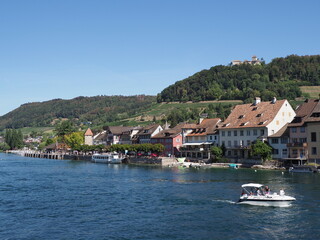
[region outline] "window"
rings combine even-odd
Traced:
[[[298,141],[298,138],[292,138],[292,142],[295,143],[299,142]]]
[[[234,131],[234,136],[237,136],[237,130]]]
[[[222,136],[225,136],[225,131],[222,131]]]
[[[229,151],[231,150],[227,151],[227,155],[230,156],[231,156],[231,151]]]
[[[177,137],[176,142],[180,142],[180,139],[178,138]]]
[[[305,127],[300,127],[300,131],[301,133],[305,133]]]
[[[272,144],[278,144],[279,143],[279,139],[277,138],[272,138],[271,140]]]
[[[272,149],[272,154],[278,155],[279,154],[279,150],[277,149]]]
[[[240,136],[244,136],[244,131],[242,130],[240,130]]]
[[[311,151],[312,153],[312,155],[316,155],[317,153],[317,148],[316,147],[312,147]]]
[[[251,135],[251,131],[249,130],[248,129],[246,133],[248,137],[249,136]]]
[[[257,136],[257,129],[254,129],[253,131],[253,135],[256,136]]]
[[[287,155],[287,149],[282,149],[282,153],[283,157],[285,155]]]
[[[287,144],[288,142],[288,138],[283,138],[285,137],[281,138],[281,144]]]
[[[298,154],[298,150],[297,149],[293,149],[292,152],[293,155],[297,155]]]
[[[228,141],[228,147],[231,147],[231,141]]]
[[[237,147],[238,145],[237,141],[235,139],[234,143],[234,147]]]
[[[228,131],[228,136],[231,136],[231,131]]]
[[[260,135],[263,136],[264,134],[264,129],[261,129],[260,131]]]
[[[311,132],[311,142],[316,142],[317,140],[316,136],[316,132]]]
[[[222,141],[222,146],[225,146],[225,141]]]
[[[299,138],[299,142],[302,143],[308,142],[307,141],[307,139],[305,138]]]
[[[247,146],[250,146],[251,142],[250,140],[247,140]]]
[[[208,138],[211,140],[213,140],[213,137],[211,136]]]
[[[291,127],[291,131],[292,133],[296,133],[297,131],[296,127],[293,127],[292,129]]]

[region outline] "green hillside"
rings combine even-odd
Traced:
[[[137,96],[107,96],[85,97],[79,97],[69,100],[56,99],[51,101],[30,103],[25,104],[5,115],[0,117],[0,130],[7,128],[39,127],[52,126],[56,122],[62,119],[71,119],[79,125],[82,123],[87,123],[89,122],[94,126],[102,125],[107,122],[113,122],[130,117],[134,116],[154,104],[156,100],[156,96],[150,96],[141,95]]]
[[[79,97],[69,100],[56,99],[44,102],[27,103],[5,115],[0,117],[0,131],[7,128],[27,128],[26,131],[43,131],[41,127],[48,127],[52,129],[57,122],[65,119],[69,119],[79,126],[88,124],[94,128],[100,128],[104,125],[145,125],[154,122],[168,121],[174,123],[181,121],[196,121],[202,113],[206,113],[209,117],[226,117],[233,105],[245,102],[252,102],[255,97],[260,96],[264,102],[275,96],[280,99],[287,98],[296,106],[305,97],[319,98],[320,82],[320,55],[310,56],[300,56],[292,55],[285,58],[275,58],[268,64],[255,65],[245,64],[233,66],[217,66],[199,72],[164,89],[157,97],[141,95],[133,96],[109,96]]]
[[[267,64],[256,65],[244,64],[232,66],[216,66],[209,69],[201,71],[183,80],[179,81],[163,90],[157,97],[157,102],[188,101],[225,100],[242,100],[246,102],[251,102],[257,96],[261,97],[265,101],[269,100],[273,97],[291,99],[303,96],[299,86],[315,86],[320,85],[320,55],[310,56],[300,56],[292,55],[285,58],[274,58],[271,63]]]

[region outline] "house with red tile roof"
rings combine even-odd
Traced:
[[[130,131],[135,128],[133,127],[115,126],[105,126],[104,128],[105,132],[100,136],[106,144],[107,145],[121,144],[121,137],[125,131],[126,132]]]
[[[308,99],[296,109],[296,115],[292,122],[288,126],[290,134],[290,140],[288,146],[289,155],[288,159],[292,161],[298,160],[292,163],[300,163],[307,160],[314,161],[320,161],[320,104],[319,99]]]
[[[285,124],[280,130],[274,134],[268,137],[268,142],[269,144],[272,148],[272,159],[276,159],[279,160],[288,158],[289,154],[288,153],[288,146],[287,146],[289,142],[289,131],[288,124]]]
[[[160,144],[164,145],[165,149],[163,153],[162,154],[166,156],[180,156],[180,148],[182,145],[182,128],[184,124],[179,124],[173,128],[160,131],[160,132],[152,137],[151,138],[151,143],[154,144]]]
[[[142,144],[147,143],[151,143],[151,138],[156,135],[164,129],[158,124],[154,124],[152,125],[151,125],[144,127],[137,133],[138,143]]]
[[[191,125],[189,124],[184,125],[183,129],[184,137],[183,148],[181,148],[181,156],[186,157],[190,159],[210,159],[210,148],[215,145],[219,144],[218,124],[221,122],[221,118],[215,118],[211,119],[200,119],[199,123]]]
[[[251,144],[257,140],[266,141],[268,137],[276,133],[286,124],[292,121],[295,115],[296,115],[290,104],[287,100],[278,100],[274,97],[272,101],[262,102],[260,98],[256,98],[253,104],[248,104],[236,105],[227,118],[219,128],[219,135],[220,145],[224,145],[226,148],[226,156],[233,158],[248,158]]]

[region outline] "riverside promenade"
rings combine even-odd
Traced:
[[[73,154],[58,152],[54,152],[46,153],[38,151],[32,150],[12,150],[10,151],[5,152],[7,153],[16,154],[24,157],[37,158],[51,159],[64,160],[74,160],[87,161],[91,161],[92,155],[93,154]],[[148,164],[166,166],[173,166],[178,164],[178,162],[176,158],[172,157],[158,157],[154,158],[146,157],[125,157],[123,163],[141,165]]]

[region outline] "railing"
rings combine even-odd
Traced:
[[[287,147],[307,147],[308,146],[306,142],[302,143],[300,142],[297,142],[293,143],[287,143]]]

